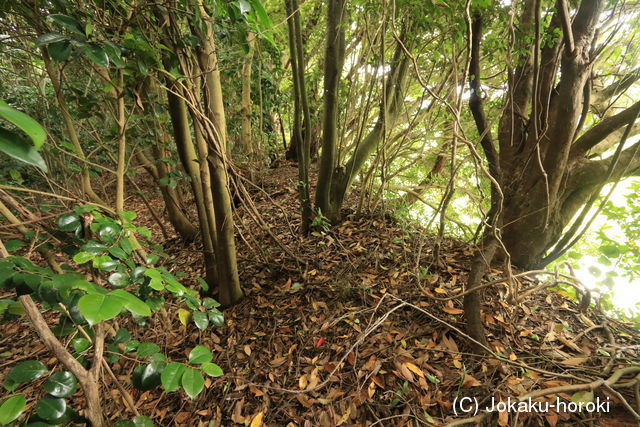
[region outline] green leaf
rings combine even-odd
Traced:
[[[161,384],[161,375],[167,363],[162,362],[153,362],[147,365],[141,365],[135,368],[133,373],[132,380],[133,385],[139,390],[144,391],[152,389]]]
[[[212,354],[210,350],[202,345],[198,345],[192,349],[189,355],[189,363],[194,364],[200,364],[204,363],[211,362],[212,358]]]
[[[186,368],[182,376],[181,382],[184,389],[188,396],[193,399],[203,390],[205,381],[203,376],[199,370],[190,368]]]
[[[152,238],[152,234],[150,230],[148,228],[144,227],[137,227],[136,230],[139,234],[147,239],[151,239]]]
[[[181,363],[171,362],[165,368],[161,375],[161,382],[166,392],[172,392],[177,390],[180,386],[182,376],[185,371],[187,366]]]
[[[215,326],[220,327],[224,326],[224,317],[223,313],[219,310],[215,308],[209,311],[209,318],[210,320]]]
[[[89,348],[91,344],[89,340],[83,337],[78,337],[71,340],[71,344],[75,351],[75,352],[80,353],[84,351]]]
[[[145,416],[138,416],[130,420],[119,421],[116,425],[116,427],[154,427],[153,421],[149,417]]]
[[[158,255],[154,254],[151,254],[147,256],[146,261],[147,264],[152,265],[158,262],[159,258],[160,259]]]
[[[202,312],[198,311],[194,311],[193,314],[193,318],[194,322],[196,325],[200,330],[204,330],[208,327],[209,323],[209,319],[208,318],[207,313]]]
[[[51,43],[53,43],[63,41],[67,39],[67,37],[63,35],[55,33],[47,33],[38,37],[35,41],[36,45],[39,47],[47,45]]]
[[[48,369],[40,362],[36,360],[28,360],[18,364],[7,374],[6,378],[18,384],[28,382],[38,378],[47,373]]]
[[[130,238],[124,238],[120,240],[120,246],[127,254],[131,254],[133,252],[134,248],[132,242],[128,239]],[[139,267],[143,269],[145,268],[143,267]]]
[[[17,251],[23,247],[26,246],[26,243],[20,240],[14,239],[12,239],[5,242],[4,243],[6,248],[8,252],[12,253]]]
[[[214,377],[219,377],[225,374],[224,373],[222,369],[217,364],[207,362],[209,363],[204,363],[200,366],[201,370],[207,374],[208,375]]]
[[[115,337],[114,338],[114,343],[124,343],[130,340],[131,340],[131,336],[130,332],[126,329],[124,328],[120,328],[116,333]]]
[[[119,262],[106,255],[102,255],[94,258],[93,261],[93,267],[105,271],[111,271],[117,268]]]
[[[94,254],[99,254],[103,253],[107,251],[107,247],[103,244],[93,240],[90,240],[82,246],[82,249],[86,252],[88,252]]]
[[[90,325],[94,325],[102,321],[116,317],[121,311],[124,305],[122,299],[120,298],[109,295],[93,294],[88,294],[83,296],[82,296],[78,302],[78,308],[87,320]]]
[[[109,284],[113,287],[117,289],[126,287],[129,283],[129,279],[127,275],[123,273],[117,272],[115,272],[110,275],[107,280]]]
[[[104,49],[97,45],[93,44],[85,45],[83,49],[85,54],[91,61],[100,66],[107,68],[109,65],[109,58],[107,54]]]
[[[60,216],[57,221],[58,226],[60,230],[65,231],[75,231],[77,228],[82,226],[80,216],[74,213],[69,213]]]
[[[34,143],[34,147],[37,151],[42,146],[46,138],[46,133],[39,123],[26,114],[9,106],[6,102],[0,99],[0,117],[12,123],[28,135]]]
[[[74,19],[66,15],[60,14],[52,14],[48,16],[47,15],[47,19],[52,21],[64,27],[70,31],[82,36],[85,36],[84,27]]]
[[[202,301],[202,306],[207,309],[215,308],[220,306],[221,304],[217,301],[214,299],[209,297],[205,297]]]
[[[262,30],[271,29],[272,25],[267,13],[262,4],[261,0],[251,0],[251,5],[255,11],[257,17],[257,21],[260,26]]]
[[[138,346],[137,351],[136,350],[138,356],[143,357],[151,356],[159,352],[160,348],[157,344],[153,343],[145,342],[147,343],[142,343]]]
[[[9,156],[20,161],[37,167],[46,172],[48,171],[46,164],[41,156],[33,147],[28,144],[18,135],[13,132],[0,128],[0,150]]]
[[[143,301],[131,293],[121,289],[119,289],[111,292],[109,295],[116,298],[120,298],[125,308],[132,313],[138,316],[146,317],[151,315],[151,310],[149,306]]]
[[[46,420],[54,423],[63,417],[66,411],[67,407],[65,399],[47,396],[43,398],[36,404],[35,409],[38,416]]]
[[[7,425],[17,419],[24,410],[26,406],[26,399],[21,395],[14,395],[5,400],[0,407],[0,425]]]
[[[124,350],[125,353],[129,353],[135,351],[140,344],[141,343],[137,340],[131,340],[126,342]]]
[[[594,398],[594,394],[593,391],[589,391],[587,390],[585,391],[579,391],[573,394],[571,398],[572,402],[577,403],[584,403],[584,404],[592,402]]]
[[[199,277],[198,279],[197,277],[197,281],[203,291],[205,291],[205,292],[209,290],[209,285],[204,279]]]
[[[73,261],[77,263],[78,264],[83,264],[88,262],[94,259],[95,257],[96,256],[92,253],[86,252],[79,252],[73,256]]]
[[[58,42],[52,43],[47,46],[47,51],[50,57],[59,62],[63,62],[67,60],[70,56],[72,51],[72,44],[67,41],[62,41]],[[75,151],[75,146],[74,148],[70,151]]]
[[[112,247],[108,249],[109,254],[120,259],[127,259],[128,257],[127,253],[122,249],[118,247]]]
[[[614,245],[604,245],[599,247],[600,252],[604,254],[606,257],[614,259],[619,257],[621,253],[619,247]]]
[[[121,230],[120,227],[115,224],[106,224],[101,227],[98,233],[101,240],[107,243],[114,243]]]
[[[66,397],[76,392],[77,387],[77,381],[75,377],[71,372],[63,371],[54,374],[48,378],[44,385],[44,389],[50,394],[55,397]]]

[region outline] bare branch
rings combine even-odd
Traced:
[[[559,11],[560,11],[562,27],[565,39],[565,48],[568,54],[572,54],[575,48],[572,28],[571,27],[569,12],[566,0],[560,0],[560,6]]]
[[[618,95],[625,91],[640,79],[640,66],[612,84],[598,91],[594,91],[593,95],[592,104],[597,106]]]
[[[602,120],[587,131],[574,142],[571,152],[571,158],[578,159],[583,156],[591,149],[607,138],[610,134],[617,130],[629,122],[636,114],[640,107],[640,100],[630,107],[615,115],[606,118]]]

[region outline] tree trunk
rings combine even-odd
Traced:
[[[336,156],[338,100],[340,79],[345,57],[345,39],[344,16],[346,12],[344,0],[328,0],[324,73],[324,104],[322,152],[319,165],[316,193],[316,204],[322,215],[326,216],[330,221],[335,222],[339,215],[340,206],[332,198],[332,187],[337,159]]]
[[[285,0],[286,11],[289,18],[288,23],[289,46],[291,54],[291,61],[294,98],[294,121],[292,142],[290,146],[297,145],[297,150],[299,178],[298,187],[301,206],[301,231],[305,235],[309,232],[312,218],[312,211],[309,190],[310,139],[309,112],[305,83],[305,71],[300,20],[300,13],[297,0]]]
[[[67,129],[67,134],[75,150],[78,157],[83,160],[86,158],[78,137],[75,125],[69,111],[66,100],[62,91],[61,82],[59,77],[57,68],[51,61],[45,48],[41,48],[42,56],[46,71],[52,83],[58,105]],[[107,205],[95,192],[92,187],[89,171],[87,163],[83,161],[80,166],[81,168],[81,191],[88,196],[90,200],[102,205]]]
[[[213,243],[216,251],[216,263],[218,274],[219,298],[221,304],[228,306],[236,303],[242,299],[243,293],[240,286],[237,266],[234,229],[234,223],[227,170],[227,135],[225,113],[223,104],[221,80],[216,49],[214,43],[215,39],[211,19],[200,1],[198,6],[203,17],[203,25],[196,30],[201,43],[198,49],[198,63],[203,76],[204,86],[204,114],[208,120],[204,120],[201,116],[194,117],[198,122],[208,145],[210,149],[207,157],[200,157],[202,169],[207,161],[211,164],[211,178],[213,185],[211,189],[215,214],[216,236]]]
[[[178,90],[177,86],[173,84],[167,92],[169,111],[173,127],[174,137],[181,162],[185,170],[189,177],[195,199],[203,246],[203,255],[205,267],[205,280],[209,285],[211,290],[216,285],[217,281],[217,272],[214,249],[213,240],[210,233],[210,227],[205,206],[205,202],[200,174],[200,164],[197,157],[191,136],[191,132],[189,126],[187,109],[184,100],[173,92]]]
[[[241,116],[242,120],[239,152],[249,155],[255,152],[251,140],[251,127],[252,111],[251,92],[252,70],[254,47],[256,35],[254,31],[247,31],[247,35],[246,39],[248,48],[248,52],[245,56],[242,69],[242,84],[241,107]]]

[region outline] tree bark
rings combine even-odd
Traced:
[[[246,39],[247,43],[248,51],[244,58],[242,70],[242,82],[241,105],[241,134],[239,151],[250,156],[254,151],[251,139],[251,125],[252,111],[251,92],[252,70],[254,48],[256,35],[254,31],[247,31]]]
[[[285,0],[286,12],[289,17],[288,23],[289,46],[291,54],[291,61],[294,98],[294,120],[292,141],[290,147],[297,146],[297,155],[299,176],[298,188],[301,207],[301,230],[304,235],[309,233],[312,217],[312,211],[309,190],[310,139],[309,112],[305,82],[305,72],[300,21],[300,13],[297,0]]]
[[[337,125],[337,114],[340,77],[345,59],[345,33],[344,28],[345,0],[329,0],[327,14],[324,77],[324,100],[322,152],[319,165],[316,193],[316,205],[322,214],[332,221],[336,221],[339,215],[340,206],[337,206],[331,195],[336,163]]]
[[[74,122],[69,111],[67,103],[62,90],[61,82],[59,77],[57,68],[52,62],[44,48],[41,48],[44,65],[53,87],[57,102],[67,130],[67,134],[75,150],[78,157],[83,160],[86,158],[85,154],[80,143]],[[95,192],[92,187],[89,171],[87,163],[83,162],[80,164],[81,170],[81,191],[88,196],[90,200],[102,205],[107,205]]]

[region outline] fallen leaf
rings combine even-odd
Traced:
[[[250,424],[250,427],[261,427],[263,423],[263,418],[264,414],[262,411],[260,412],[254,416]]]

